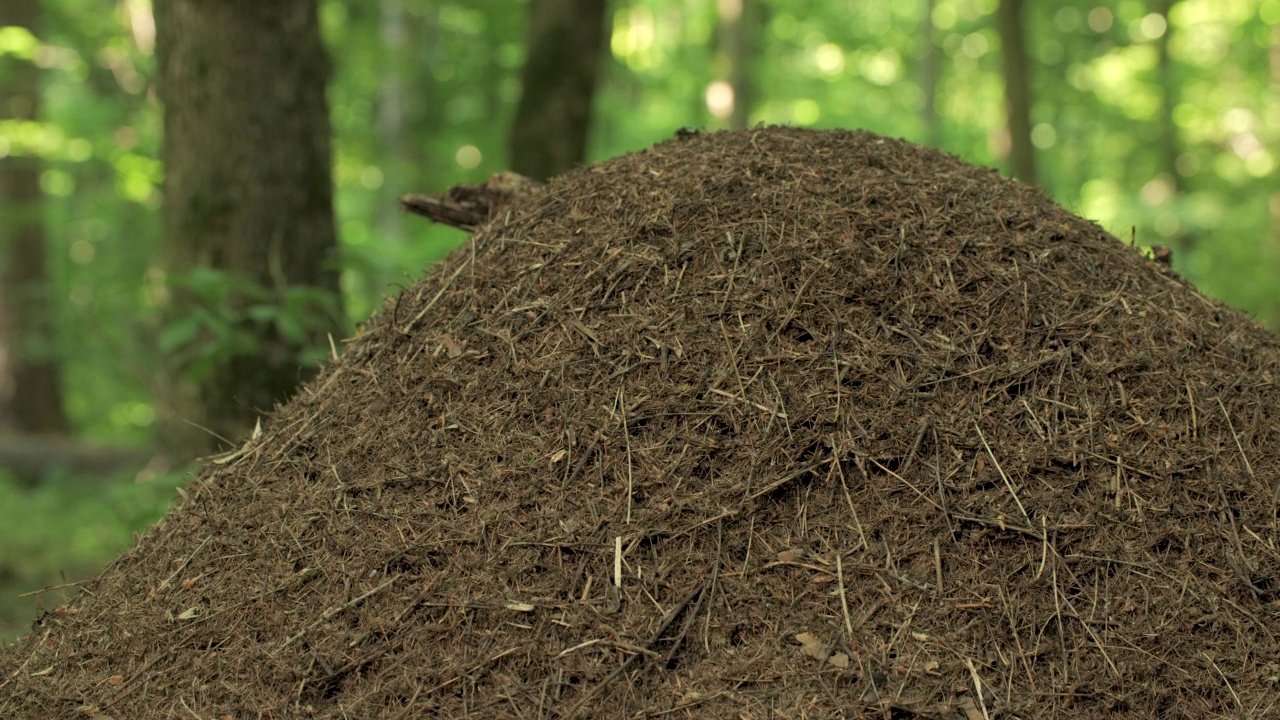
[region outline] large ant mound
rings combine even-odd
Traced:
[[[520,196],[477,228],[473,241],[388,305],[317,379],[240,449],[207,466],[172,513],[67,607],[43,617],[25,640],[0,652],[0,714],[5,717],[396,718],[1031,718],[1266,717],[1280,709],[1280,552],[1276,533],[1280,448],[1280,346],[1241,314],[1206,298],[1161,266],[1029,189],[936,151],[866,133],[774,128],[684,137],[566,175]]]

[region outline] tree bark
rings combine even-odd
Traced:
[[[59,363],[54,358],[55,337],[42,214],[43,194],[40,186],[41,160],[36,156],[10,155],[0,159],[0,238],[4,242],[0,268],[0,426],[22,433],[64,434],[70,429],[64,409]],[[40,114],[39,69],[28,59],[0,55],[0,119],[35,122]],[[35,34],[39,13],[38,0],[4,0],[0,5],[0,26],[21,27]]]
[[[543,180],[566,171],[584,161],[593,100],[605,38],[606,0],[530,0],[526,37],[526,58],[522,73],[522,92],[511,134],[511,170],[535,180]]]
[[[155,6],[159,96],[164,105],[165,227],[166,262],[170,272],[179,276],[194,267],[212,267],[269,289],[279,302],[291,288],[315,288],[339,297],[339,274],[333,263],[337,244],[332,205],[330,128],[325,93],[329,67],[319,28],[316,0],[158,0]],[[297,344],[282,337],[276,326],[244,325],[255,337],[254,349],[219,364],[193,388],[176,381],[167,419],[170,448],[180,457],[209,450],[213,443],[207,431],[232,440],[249,428],[259,413],[286,399],[311,369],[299,366]],[[321,345],[327,332],[339,332],[343,321],[335,315],[325,327],[310,327],[307,343]],[[204,435],[180,430],[186,424],[204,427]],[[185,305],[196,301],[177,292],[173,301]],[[234,296],[227,301],[233,306],[246,304],[247,298]]]
[[[1173,71],[1170,50],[1170,42],[1173,29],[1168,20],[1175,0],[1154,0],[1153,11],[1164,18],[1166,27],[1164,33],[1156,40],[1157,58],[1157,72],[1160,89],[1161,106],[1160,111],[1161,133],[1160,154],[1163,171],[1168,174],[1174,191],[1178,191],[1179,175],[1177,168],[1177,160],[1180,154],[1177,127],[1173,117],[1173,111],[1177,104],[1177,94],[1173,78]]]
[[[1273,109],[1271,116],[1267,118],[1273,128],[1280,118],[1275,109],[1280,108],[1280,25],[1271,28],[1269,55],[1269,84],[1267,94],[1270,100],[1269,106]],[[1280,191],[1273,191],[1269,197],[1269,234],[1267,246],[1272,258],[1280,258]],[[1270,302],[1268,326],[1274,333],[1280,333],[1280,298]],[[1194,247],[1192,241],[1186,241],[1186,245]]]
[[[409,64],[410,57],[407,52],[408,20],[403,0],[383,0],[379,4],[380,12],[378,34],[389,62],[382,73],[375,116],[384,160],[382,168],[385,183],[395,193],[403,189],[403,168],[406,160],[404,127],[406,119],[405,103],[407,87],[404,78],[403,68]],[[377,224],[382,241],[399,246],[403,242],[402,215],[393,203],[383,203],[379,210]]]
[[[1157,56],[1157,74],[1160,91],[1160,161],[1162,172],[1170,182],[1171,200],[1176,205],[1180,195],[1188,189],[1178,170],[1178,159],[1181,154],[1181,145],[1178,128],[1173,115],[1179,100],[1176,82],[1174,76],[1170,45],[1173,29],[1170,19],[1171,11],[1177,0],[1154,0],[1153,11],[1165,19],[1165,32],[1156,40]],[[1170,241],[1182,256],[1194,250],[1195,240],[1193,235],[1180,230]]]
[[[920,31],[921,54],[920,67],[920,80],[923,97],[922,110],[922,118],[925,129],[925,144],[931,147],[941,147],[941,126],[936,106],[940,69],[940,52],[935,36],[935,27],[933,16],[937,0],[924,0],[924,14]]]
[[[750,62],[753,55],[755,40],[754,25],[757,13],[760,9],[758,0],[717,0],[719,47],[717,62],[720,77],[732,88],[733,103],[729,119],[730,129],[744,129],[748,126],[750,113],[754,98]]]
[[[1000,0],[996,15],[998,30],[1001,41],[1007,123],[1007,130],[1009,137],[1009,163],[1013,176],[1031,185],[1037,183],[1037,178],[1034,147],[1031,141],[1031,99],[1029,59],[1025,45],[1024,8],[1023,0]]]

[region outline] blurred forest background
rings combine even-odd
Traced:
[[[246,418],[265,406],[236,386],[250,367],[282,368],[291,383],[339,347],[364,319],[467,236],[401,213],[396,198],[410,192],[435,193],[512,168],[533,176],[643,148],[687,126],[711,130],[765,123],[865,129],[932,145],[1043,187],[1056,201],[1136,245],[1172,247],[1174,266],[1206,292],[1280,328],[1280,0],[899,0],[292,0],[280,0],[282,16],[236,0],[3,0],[0,11],[0,639],[17,637],[40,609],[54,607],[163,513],[199,453],[224,450],[191,420],[176,397],[220,387]],[[301,227],[288,203],[315,205],[311,223],[295,243],[309,279],[238,272],[218,245],[221,219],[256,199],[278,208],[283,228]],[[249,84],[207,69],[221,53],[259,76]],[[247,191],[236,176],[254,153],[274,155]],[[284,89],[305,112],[256,113]],[[273,196],[282,186],[306,182],[312,195]],[[247,253],[243,268],[267,256]],[[295,153],[289,137],[310,143]]]

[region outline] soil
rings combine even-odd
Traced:
[[[324,371],[236,451],[210,461],[167,517],[70,604],[44,616],[22,642],[0,650],[0,715],[9,718],[83,717],[316,718],[1264,718],[1280,709],[1280,549],[1277,545],[1277,483],[1280,478],[1280,344],[1241,313],[1205,297],[1167,268],[1027,187],[933,150],[863,132],[763,128],[681,136],[647,150],[574,171],[521,196],[476,229],[472,241],[387,305]]]

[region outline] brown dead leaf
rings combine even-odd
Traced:
[[[804,549],[796,548],[792,549],[788,549],[778,553],[778,561],[783,563],[792,562],[797,562],[803,559],[805,555]]]
[[[463,355],[465,343],[461,343],[456,340],[446,333],[440,336],[440,342],[446,349],[446,353],[449,358],[456,358]]]
[[[841,669],[847,669],[850,665],[850,657],[844,653],[830,653],[828,644],[824,642],[815,634],[806,632],[795,635],[794,639],[801,644],[801,652],[808,656],[821,661],[825,661]]]
[[[795,635],[794,639],[801,644],[801,651],[806,655],[818,660],[826,660],[828,657],[827,645],[814,634],[806,632]]]
[[[971,697],[965,697],[956,702],[956,708],[963,712],[966,720],[988,720],[981,711]]]

